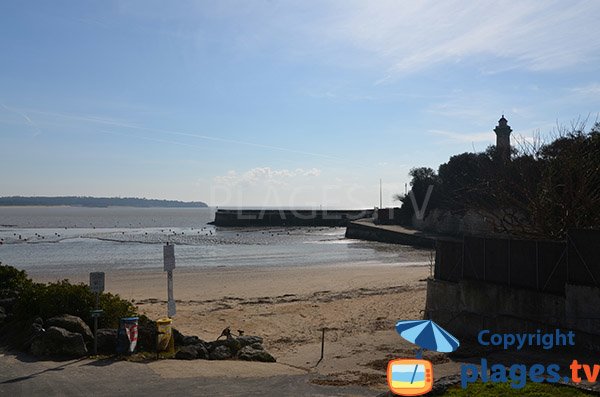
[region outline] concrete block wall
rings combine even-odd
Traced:
[[[545,331],[551,331],[557,328],[576,330],[578,340],[589,348],[600,347],[600,289],[580,286],[568,285],[566,296],[557,295],[477,281],[464,280],[457,282],[430,279],[428,283],[425,316],[435,321],[458,337],[473,338],[483,329],[491,329],[495,332],[534,332],[538,329]]]
[[[600,334],[600,289],[594,287],[566,284],[566,318],[568,326],[574,329],[578,329],[593,334]]]

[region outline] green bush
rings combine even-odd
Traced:
[[[99,304],[100,308],[105,311],[99,321],[100,327],[111,328],[117,328],[119,324],[119,319],[123,317],[129,317],[137,315],[136,308],[130,301],[123,299],[117,294],[104,293],[100,295]]]
[[[82,318],[85,322],[90,315],[90,311],[94,303],[94,296],[84,284],[75,285],[71,284],[66,279],[55,283],[43,284],[36,283],[20,297],[15,309],[15,314],[19,317],[41,317],[45,319],[62,314],[70,314]]]
[[[77,316],[91,325],[92,321],[90,311],[95,309],[96,297],[86,284],[72,284],[67,280],[47,284],[39,283],[34,283],[27,277],[25,272],[8,266],[0,266],[0,286],[17,286],[18,294],[18,299],[14,308],[14,314],[17,319],[26,320],[41,316],[44,320],[57,315],[66,314]],[[135,315],[136,311],[134,305],[130,302],[110,293],[101,293],[99,299],[99,308],[105,311],[99,320],[99,327],[117,328],[120,318]]]
[[[17,296],[22,293],[23,290],[30,288],[33,283],[27,276],[26,272],[10,266],[0,265],[0,298],[12,298]]]

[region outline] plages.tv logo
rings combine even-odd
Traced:
[[[433,384],[433,366],[430,361],[422,359],[423,349],[448,353],[457,349],[460,344],[458,339],[430,320],[407,320],[396,323],[396,330],[405,340],[418,346],[415,358],[401,358],[388,361],[387,378],[389,388],[394,394],[405,396],[416,396],[425,394],[432,390]]]

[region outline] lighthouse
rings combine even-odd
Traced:
[[[496,134],[496,149],[498,157],[502,162],[506,162],[510,161],[511,150],[510,145],[510,135],[512,131],[511,127],[509,126],[506,118],[505,118],[503,114],[494,130]]]

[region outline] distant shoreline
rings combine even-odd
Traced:
[[[34,196],[32,197],[16,196],[0,197],[0,207],[68,207],[91,208],[125,207],[138,208],[208,208],[207,204],[203,202],[187,202],[175,200],[163,200],[157,199],[135,198],[105,197],[69,196],[47,197]]]
[[[36,204],[28,205],[10,205],[0,204],[0,208],[19,208],[17,207],[26,208],[92,208],[90,209],[99,208],[122,208],[155,209],[159,208],[163,209],[167,209],[171,208],[176,209],[194,209],[192,208],[204,209],[211,208],[208,206],[143,206],[121,205],[96,206],[86,205],[34,205]]]

